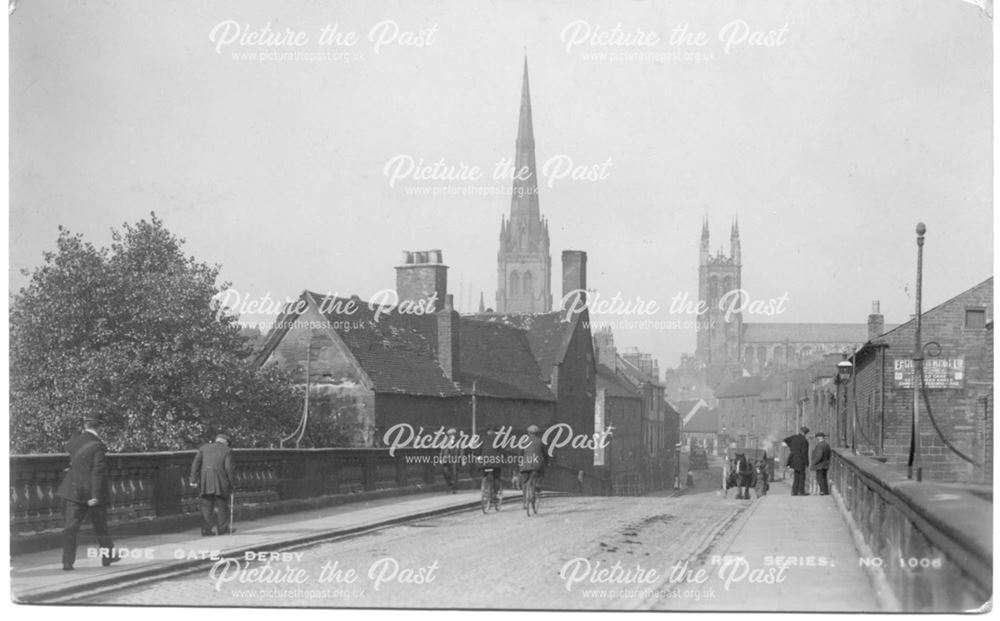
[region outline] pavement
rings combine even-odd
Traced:
[[[104,568],[97,555],[97,543],[80,536],[77,560],[73,571],[62,571],[61,549],[11,556],[11,593],[13,601],[20,603],[54,603],[118,588],[129,583],[178,575],[222,557],[242,556],[249,551],[261,553],[358,533],[399,523],[479,507],[480,497],[479,490],[461,490],[454,494],[431,493],[354,503],[299,513],[273,516],[235,525],[236,532],[225,536],[203,537],[198,529],[184,532],[115,539],[115,548],[121,552],[128,551],[130,556]],[[520,497],[520,492],[506,491],[504,501]]]
[[[791,496],[790,480],[771,482],[769,493],[752,502],[748,510],[712,547],[707,560],[714,576],[707,584],[717,589],[711,605],[714,610],[805,612],[886,612],[872,579],[861,565],[851,530],[842,515],[833,495]]]

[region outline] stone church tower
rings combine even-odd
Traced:
[[[727,257],[720,248],[715,256],[710,254],[710,237],[707,217],[703,223],[699,259],[699,300],[707,311],[700,316],[697,333],[696,360],[704,366],[720,368],[739,363],[743,320],[741,313],[734,313],[726,322],[724,309],[720,308],[720,302],[727,293],[741,288],[741,252],[738,223],[735,219],[731,225],[730,252]]]
[[[547,220],[541,217],[538,199],[538,188],[527,63],[525,58],[514,171],[510,217],[502,218],[498,259],[498,288],[496,297],[497,313],[536,313],[552,311],[553,306],[551,291],[551,261]]]

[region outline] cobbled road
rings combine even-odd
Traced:
[[[88,603],[132,605],[351,607],[586,609],[713,609],[712,599],[720,596],[708,585],[690,586],[669,580],[672,567],[687,560],[691,567],[706,566],[714,547],[751,503],[719,495],[715,470],[699,473],[699,487],[678,497],[542,497],[538,516],[527,517],[517,501],[508,501],[501,512],[472,511],[413,522],[323,544],[289,550],[285,556],[266,561],[238,559],[182,577],[93,597]]]

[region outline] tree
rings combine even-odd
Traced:
[[[173,236],[153,213],[150,218],[114,232],[111,247],[99,249],[60,226],[56,252],[45,253],[43,264],[30,274],[30,282],[15,296],[11,311],[11,452],[61,452],[63,440],[78,430],[84,416],[100,413],[108,422],[104,438],[114,451],[178,450],[194,447],[219,431],[231,432],[240,446],[276,446],[279,437],[295,426],[302,405],[287,376],[276,368],[258,369],[251,364],[252,343],[241,333],[237,318],[220,308],[216,297],[230,285],[216,285],[219,269],[184,255],[184,240]]]

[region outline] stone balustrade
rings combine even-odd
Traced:
[[[992,596],[992,491],[990,487],[908,480],[904,471],[871,458],[853,454],[847,449],[835,449],[830,474],[834,493],[848,515],[855,534],[863,540],[860,564],[872,573],[888,608],[910,612],[954,612],[980,609]]]
[[[236,512],[247,517],[281,512],[311,506],[302,502],[328,498],[333,502],[372,497],[380,493],[403,493],[425,490],[443,481],[439,467],[415,460],[436,455],[434,450],[399,450],[392,458],[385,449],[236,449]],[[111,485],[109,521],[120,532],[129,532],[128,526],[146,525],[145,532],[189,527],[199,511],[198,490],[189,477],[195,451],[109,454],[107,460]],[[30,549],[36,546],[18,546],[34,536],[54,533],[63,526],[63,501],[55,495],[69,462],[67,454],[11,455],[10,465],[11,538],[15,548]],[[470,479],[470,473],[463,472],[463,478]]]

